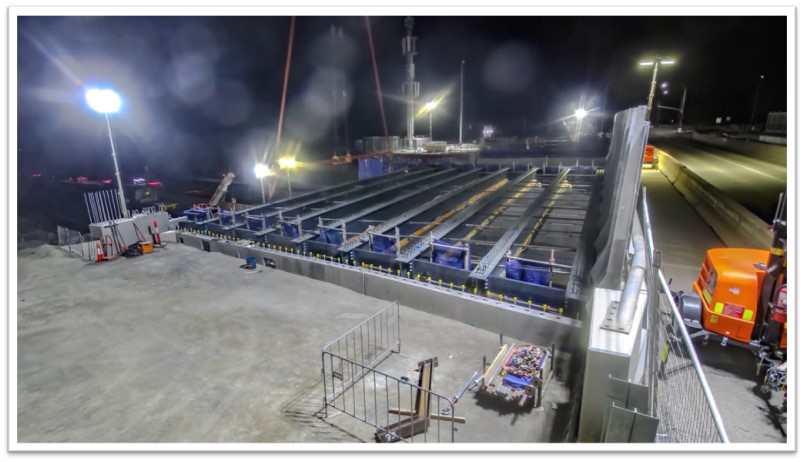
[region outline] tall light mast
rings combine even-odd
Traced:
[[[407,139],[408,147],[414,149],[414,135],[415,103],[415,99],[419,97],[419,82],[415,82],[415,72],[414,57],[416,53],[415,47],[416,39],[412,34],[413,26],[414,21],[412,17],[407,17],[404,23],[407,33],[402,42],[402,49],[403,53],[406,57],[406,80],[403,84],[403,94],[407,100]]]

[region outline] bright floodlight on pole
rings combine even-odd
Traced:
[[[654,67],[651,86],[648,100],[648,104],[646,116],[646,120],[650,122],[650,117],[656,85],[656,81],[659,65],[670,65],[675,64],[675,59],[664,57],[657,57],[652,60],[643,60],[639,62],[639,66],[646,66],[653,65]]]
[[[587,115],[588,115],[588,111],[583,108],[580,108],[576,110],[574,114],[578,121],[576,127],[576,141],[580,141],[580,130],[583,118]]]
[[[120,205],[123,217],[128,218],[128,213],[124,192],[116,154],[115,146],[110,124],[108,114],[118,112],[122,104],[121,99],[117,93],[110,89],[88,89],[85,93],[85,98],[90,108],[95,111],[104,115],[106,121],[115,169],[115,173],[117,180]]]
[[[438,101],[433,100],[425,104],[425,108],[429,113],[429,131],[430,139],[432,142],[433,136],[432,122],[433,120],[433,112],[436,108],[438,105]]]
[[[289,156],[287,157],[283,157],[279,159],[279,168],[286,170],[287,174],[288,189],[289,193],[289,197],[292,197],[291,180],[290,175],[290,171],[296,168],[298,164],[297,163],[295,157]]]
[[[271,175],[271,171],[268,166],[262,163],[255,164],[254,170],[255,176],[260,180],[262,197],[262,202],[265,203],[266,201],[265,197],[264,182],[264,178]]]

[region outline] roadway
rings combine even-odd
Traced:
[[[698,339],[694,344],[731,442],[752,443],[782,443],[787,441],[781,426],[778,408],[782,399],[781,393],[773,392],[768,401],[759,391],[762,376],[756,376],[755,359],[750,351],[731,345],[722,348],[719,342],[711,341],[705,346]],[[648,204],[655,245],[662,253],[662,268],[672,290],[689,292],[700,270],[705,253],[709,248],[726,247],[709,227],[658,170],[643,170],[641,185],[647,189]]]
[[[649,143],[668,153],[710,183],[745,207],[764,221],[770,224],[778,201],[779,194],[787,190],[787,147],[761,143],[743,142],[750,146],[748,155],[693,140],[690,135],[676,134],[670,130],[652,129]]]

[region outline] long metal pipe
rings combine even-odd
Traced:
[[[118,187],[118,194],[120,198],[123,215],[126,219],[128,216],[128,212],[119,168],[117,158],[115,146],[110,124],[108,113],[104,113],[107,126],[109,139],[110,141],[115,169],[115,173],[117,181]]]
[[[459,145],[463,144],[462,143],[462,139],[463,117],[463,101],[464,91],[463,87],[464,83],[464,70],[465,60],[462,60],[461,63],[460,86],[460,102],[459,125]]]
[[[683,327],[679,330],[692,364],[701,383],[701,388],[706,400],[719,435],[723,443],[728,443],[730,442],[716,404],[710,388],[689,334],[684,326],[684,322],[678,309],[672,298],[668,296],[667,299],[672,308],[672,312],[676,325]],[[672,293],[666,281],[662,272],[658,270],[658,277],[665,295]]]
[[[645,242],[640,228],[637,224],[638,219],[635,217],[632,227],[632,241],[634,248],[634,255],[616,315],[616,321],[619,326],[623,326],[630,325],[633,320],[636,310],[639,296],[645,277],[647,259],[646,252]]]

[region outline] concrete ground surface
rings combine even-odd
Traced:
[[[719,342],[711,341],[704,347],[699,338],[695,343],[699,357],[729,437],[732,442],[786,443],[786,437],[782,430],[780,420],[781,392],[773,392],[768,400],[758,391],[763,377],[756,375],[755,358],[751,352],[733,345],[721,347]],[[655,245],[662,253],[662,268],[672,290],[690,292],[700,270],[706,251],[711,248],[725,247],[710,228],[658,170],[643,170],[642,183],[647,189],[651,222]]]
[[[329,418],[322,419],[321,349],[324,345],[388,304],[340,287],[264,267],[260,273],[246,274],[239,259],[171,243],[166,249],[134,258],[87,264],[50,245],[18,250],[17,335],[17,439],[18,443],[57,442],[105,443],[214,442],[282,443],[373,442],[374,428],[330,409]],[[481,365],[483,354],[492,359],[499,348],[499,334],[407,308],[401,307],[401,350],[376,368],[395,376],[411,376],[418,362],[436,355],[440,360],[434,374],[434,391],[451,397]],[[566,429],[570,395],[559,378],[552,379],[542,408],[516,413],[510,406],[476,399],[474,391],[466,393],[456,407],[456,415],[467,417],[467,424],[457,424],[454,442],[560,442]]]

